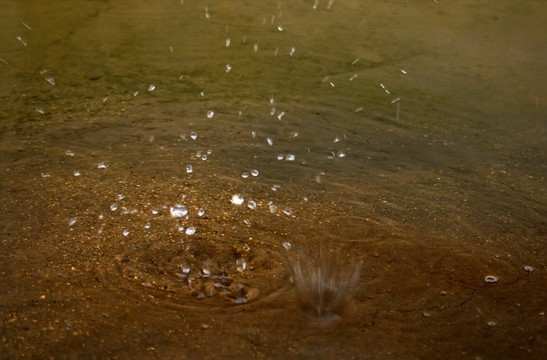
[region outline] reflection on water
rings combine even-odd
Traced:
[[[189,334],[204,331],[220,346],[219,355],[280,357],[292,353],[301,357],[356,356],[366,350],[372,357],[431,357],[434,337],[438,353],[467,353],[478,358],[500,354],[540,354],[546,341],[541,333],[544,299],[535,291],[545,279],[545,94],[546,74],[542,70],[547,46],[543,33],[545,6],[541,1],[484,3],[466,0],[453,4],[437,1],[236,1],[217,3],[175,0],[150,3],[102,1],[4,3],[0,38],[1,122],[2,259],[5,349],[14,356],[85,354],[93,347],[97,357],[172,356],[182,347],[203,355],[205,338]],[[346,279],[355,293],[340,322],[322,327],[301,316],[287,258],[289,244],[309,250],[292,267],[310,279],[320,279],[315,270],[335,264],[344,270],[343,256],[356,259],[362,277]],[[132,330],[132,324],[147,324],[147,336]],[[331,251],[339,256],[325,262],[316,254]],[[518,341],[499,343],[509,329]],[[325,336],[338,352],[324,348]],[[116,342],[108,337],[123,330]],[[74,344],[87,343],[85,351]]]

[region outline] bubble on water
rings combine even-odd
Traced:
[[[251,200],[250,200],[247,205],[249,209],[254,210],[257,208],[257,203],[255,201]]]
[[[206,161],[208,157],[206,157],[208,156],[204,154],[201,156],[201,160]]]
[[[283,242],[282,245],[286,250],[290,250],[292,248],[292,244],[289,242]]]
[[[193,172],[193,168],[192,165],[187,165],[186,167],[186,171],[187,173],[191,173]]]
[[[225,46],[228,47],[230,46],[231,40],[228,36],[225,41]]]
[[[196,232],[196,228],[194,227],[188,227],[185,232],[186,234],[186,235],[190,236],[195,234]]]
[[[226,67],[225,72],[228,73],[231,71],[232,67],[230,64],[226,64]]]
[[[105,162],[101,162],[97,164],[97,168],[100,169],[105,169],[107,168],[107,164]]]
[[[285,114],[285,112],[283,111],[280,113],[279,113],[277,117],[280,122]]]
[[[238,272],[242,272],[246,270],[247,266],[247,263],[245,259],[241,258],[236,260],[236,268]]]
[[[119,194],[115,197],[120,201],[122,200],[126,197],[122,194]]]
[[[196,140],[198,136],[196,132],[192,132],[191,131],[190,136],[192,140]]]
[[[294,154],[288,154],[285,156],[285,160],[288,161],[295,161],[296,157]]]
[[[487,324],[489,327],[495,327],[497,326],[497,322],[495,321],[488,321]]]
[[[499,279],[497,276],[491,275],[487,275],[486,277],[485,275],[484,281],[487,283],[496,283],[500,280]]]
[[[74,218],[70,218],[68,224],[69,226],[73,226],[77,221],[77,219],[75,216]]]
[[[243,204],[244,202],[244,198],[239,194],[234,194],[231,199],[231,203],[238,206]]]
[[[270,213],[275,214],[277,211],[277,207],[274,202],[270,201],[269,204],[269,209]]]
[[[251,174],[253,177],[257,177],[259,175],[259,171],[255,169],[254,168],[251,172]]]
[[[123,236],[127,237],[130,233],[130,231],[126,229],[124,229],[123,232]]]
[[[74,171],[73,172],[73,176],[78,177],[81,175],[81,172],[77,170],[76,170]]]
[[[150,93],[151,92],[155,91],[156,87],[155,85],[151,84],[150,84],[147,89]]]
[[[207,118],[211,119],[212,118],[213,118],[215,113],[213,112],[215,111],[209,110],[207,113]]]
[[[201,217],[205,214],[205,210],[201,208],[200,208],[197,213],[198,218],[199,217]]]
[[[248,178],[249,177],[249,173],[247,172],[243,172],[241,175],[242,178]]]
[[[186,206],[179,204],[177,204],[170,208],[170,213],[172,217],[177,218],[181,218],[187,215],[188,213]]]
[[[65,150],[65,155],[70,156],[75,156],[75,153],[73,151],[69,150]]]
[[[268,145],[272,146],[273,144],[273,139],[272,139],[268,137],[267,140]]]
[[[145,229],[150,229],[151,227],[151,223],[150,222],[146,222],[144,226]]]
[[[110,205],[110,210],[112,211],[116,211],[118,209],[118,205],[115,203]]]
[[[529,265],[525,265],[524,267],[523,265],[524,270],[528,273],[530,273],[534,271],[535,270],[534,267],[533,267]]]

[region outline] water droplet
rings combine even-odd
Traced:
[[[346,157],[346,153],[342,152],[343,151],[338,151],[336,155],[337,155],[338,158],[342,158]]]
[[[155,209],[151,210],[151,213],[154,215],[158,215],[159,213],[159,211]]]
[[[178,226],[177,228],[178,232],[183,232],[185,228],[183,227],[185,226]]]
[[[251,175],[255,177],[257,177],[259,175],[259,171],[255,169],[254,168],[251,172]]]
[[[523,266],[524,270],[528,273],[530,273],[534,271],[535,270],[534,267],[528,265],[524,265],[526,266]]]
[[[151,84],[150,84],[147,89],[150,93],[151,92],[155,91],[156,87],[155,85]]]
[[[243,172],[241,175],[242,178],[248,178],[249,177],[249,173],[247,172]]]
[[[293,215],[293,211],[291,209],[287,208],[283,210],[283,213],[287,216],[291,216]]]
[[[254,210],[257,208],[257,203],[255,201],[251,200],[252,201],[249,201],[247,205],[249,209]]]
[[[57,85],[56,84],[54,78],[50,76],[46,77],[45,76],[45,80],[50,84],[53,86]]]
[[[75,153],[74,152],[70,150],[66,150],[65,153],[65,155],[70,156],[75,156]]]
[[[190,236],[195,234],[196,230],[196,228],[194,227],[188,227],[185,232],[186,234],[186,235]]]
[[[72,226],[77,222],[77,218],[75,217],[70,219],[69,220],[68,225],[71,226]]]
[[[488,283],[497,283],[499,280],[499,278],[493,275],[487,275],[484,279],[485,282]]]
[[[111,205],[110,206],[110,210],[112,211],[116,211],[118,209],[118,205],[115,203]]]
[[[193,172],[193,168],[192,165],[187,165],[186,167],[186,171],[187,173],[191,173]]]
[[[247,266],[247,263],[245,259],[241,258],[236,260],[236,268],[238,272],[242,272],[246,270]]]
[[[107,164],[103,162],[99,162],[101,163],[98,163],[97,168],[100,169],[105,169],[107,168]]]
[[[52,176],[48,173],[41,173],[41,177],[44,178],[48,178]]]
[[[278,156],[277,154],[277,160],[282,161],[284,159],[284,155],[283,154],[279,154]]]
[[[295,161],[296,156],[293,154],[288,154],[285,156],[285,160],[288,161]]]
[[[244,203],[244,199],[241,195],[237,194],[236,194],[232,196],[231,203],[238,206]]]
[[[202,217],[205,213],[205,210],[201,208],[200,208],[197,213],[198,217]]]
[[[228,36],[228,38],[226,38],[225,43],[226,47],[229,47],[231,42],[231,40]]]
[[[116,196],[119,201],[123,200],[125,198],[123,194],[119,194]]]
[[[243,223],[246,225],[249,225],[250,224],[250,220],[246,218],[247,219],[243,219]]]
[[[191,131],[190,136],[192,140],[196,140],[198,136],[196,132],[192,132]]]
[[[285,114],[285,112],[283,111],[280,113],[279,113],[277,117],[280,122]]]
[[[295,47],[291,47],[291,49],[289,55],[292,56],[295,54],[296,50],[296,49]]]
[[[210,19],[210,15],[208,7],[206,7],[204,8],[205,14],[206,19]]]
[[[214,111],[211,111],[211,110],[207,112],[207,118],[211,119],[211,117],[212,119],[214,115]]]
[[[81,175],[81,172],[77,170],[76,169],[73,173],[73,176],[78,177]]]
[[[228,65],[227,63],[225,72],[228,73],[231,71],[232,67],[229,63]]]
[[[282,246],[287,250],[288,250],[292,248],[292,244],[289,242],[283,242]]]
[[[272,146],[273,144],[273,140],[271,138],[267,138],[267,141],[268,145]]]
[[[284,27],[281,25],[280,25],[277,27],[279,32],[283,32],[284,31]]]
[[[487,324],[489,327],[495,327],[497,326],[497,322],[493,321],[488,321]]]
[[[130,231],[126,229],[124,229],[123,232],[123,236],[127,237],[130,233]]]
[[[170,208],[170,212],[171,216],[177,218],[181,218],[187,215],[189,213],[188,212],[187,208],[183,205],[177,204]]]
[[[151,224],[152,223],[149,222],[145,223],[144,228],[146,229],[150,229],[151,228]]]

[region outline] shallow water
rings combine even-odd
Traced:
[[[2,352],[6,357],[89,358],[400,358],[542,358],[545,354],[545,198],[546,40],[544,32],[547,5],[540,1],[457,2],[417,1],[234,1],[215,4],[189,0],[152,2],[3,2],[0,37],[2,208]],[[357,290],[338,322],[315,322],[301,309],[287,263],[291,258],[286,242],[306,248],[334,248],[357,260],[362,268]],[[184,205],[189,213],[180,219],[170,214],[175,205]]]

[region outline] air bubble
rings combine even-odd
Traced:
[[[170,213],[172,217],[177,218],[181,218],[187,215],[189,213],[188,212],[187,208],[183,205],[177,204],[170,208]]]
[[[241,175],[242,178],[248,178],[249,177],[249,173],[247,172],[243,172]]]
[[[244,200],[244,199],[241,195],[237,194],[234,194],[231,199],[231,203],[238,206],[243,204]]]
[[[195,234],[196,230],[196,228],[194,227],[188,227],[185,232],[186,234],[186,235],[190,236]]]
[[[499,280],[499,278],[493,275],[487,275],[486,277],[485,275],[484,281],[487,283],[497,283]]]
[[[253,177],[257,177],[259,175],[259,171],[255,169],[254,168],[251,172],[251,174]]]

